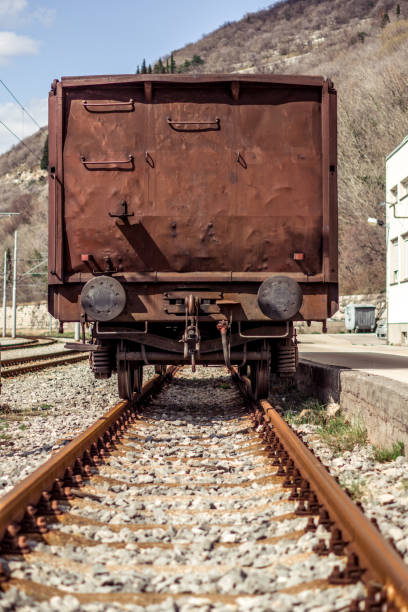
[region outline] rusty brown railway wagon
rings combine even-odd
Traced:
[[[336,93],[331,82],[319,77],[232,74],[228,75],[131,75],[67,77],[53,83],[49,99],[49,311],[56,318],[92,326],[92,340],[74,346],[90,352],[91,367],[97,377],[108,377],[117,370],[120,397],[128,397],[140,388],[143,364],[154,364],[159,371],[166,364],[234,364],[249,371],[256,397],[267,396],[270,370],[286,377],[296,370],[297,354],[293,321],[324,321],[337,310],[337,210]]]

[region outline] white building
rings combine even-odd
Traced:
[[[387,282],[388,326],[388,342],[395,344],[408,344],[408,135],[397,148],[389,154],[386,160],[386,216],[387,238]]]

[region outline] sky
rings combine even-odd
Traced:
[[[148,64],[168,53],[200,38],[228,21],[238,20],[249,12],[254,12],[271,5],[273,0],[57,0],[56,0],[0,0],[0,79],[5,84],[40,125],[47,124],[47,99],[52,79],[64,76],[96,74],[134,73],[144,57]],[[27,137],[38,129],[34,122],[23,112],[0,82],[0,119],[21,138]],[[0,154],[18,142],[0,123]]]

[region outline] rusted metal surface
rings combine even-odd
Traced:
[[[41,500],[43,493],[57,487],[61,495],[69,495],[69,491],[65,491],[63,479],[66,474],[67,468],[72,468],[77,460],[81,460],[86,452],[97,457],[112,437],[120,432],[123,421],[135,415],[128,401],[122,401],[100,418],[83,433],[76,437],[47,461],[0,499],[0,541],[5,535],[9,526],[21,522],[28,506],[36,506]],[[138,401],[142,402],[154,391],[158,388],[166,377],[155,376],[144,385]],[[168,368],[168,376],[172,375],[177,368]]]
[[[115,275],[135,297],[130,299],[122,320],[175,320],[175,314],[164,313],[163,304],[152,312],[152,302],[161,299],[164,290],[155,283],[253,283],[255,295],[260,282],[273,275],[283,273],[310,287],[298,318],[322,320],[336,309],[337,287],[336,96],[331,83],[321,78],[268,75],[231,75],[201,76],[146,75],[67,78],[56,84],[50,95],[50,216],[49,253],[50,311],[66,321],[79,319],[78,296],[82,286],[95,273],[105,271],[108,257]],[[254,296],[252,306],[235,310],[234,320],[264,320]],[[239,299],[243,289],[227,288],[231,299]],[[222,320],[228,312],[208,313],[209,319]],[[321,305],[309,298],[315,294],[322,298]],[[147,290],[148,300],[138,297]]]
[[[125,310],[115,321],[119,322],[140,321],[172,321],[177,320],[177,315],[168,312],[167,294],[189,282],[188,288],[185,292],[202,293],[204,281],[207,289],[206,294],[210,299],[216,291],[222,297],[218,304],[220,312],[204,313],[200,316],[200,321],[216,321],[229,318],[232,313],[234,321],[259,321],[264,323],[271,320],[260,310],[257,300],[257,294],[260,281],[249,283],[231,283],[231,281],[219,282],[212,281],[207,277],[201,284],[197,284],[197,279],[192,283],[193,273],[189,281],[175,277],[164,283],[159,283],[152,279],[138,282],[127,282],[127,278],[115,273],[114,277],[125,284],[127,299]],[[330,287],[322,283],[302,283],[303,302],[299,314],[293,319],[312,320],[322,320],[328,317],[328,304],[337,303],[336,295],[331,299]],[[79,283],[72,284],[67,283],[62,286],[55,287],[51,285],[49,295],[49,307],[51,312],[58,313],[67,321],[76,321],[79,317],[79,302],[81,290],[83,285]],[[86,280],[91,280],[93,275],[88,275]],[[330,315],[336,310],[330,309]]]
[[[347,584],[347,580],[362,576],[363,581],[376,592],[378,585],[383,589],[389,603],[394,604],[398,610],[408,610],[408,569],[397,552],[386,540],[333,478],[322,464],[289,427],[275,409],[265,400],[260,400],[256,414],[257,422],[263,425],[265,437],[281,470],[281,475],[287,477],[287,485],[295,490],[312,491],[318,496],[299,494],[299,506],[296,512],[300,515],[319,515],[319,523],[331,527],[330,549],[326,548],[323,539],[317,553],[325,555],[330,551],[340,555],[348,554],[348,562],[343,572],[335,571],[331,577],[332,584]],[[234,368],[233,374],[245,394],[249,393],[250,385],[249,380],[244,377],[240,378]],[[297,471],[295,475],[294,466]]]

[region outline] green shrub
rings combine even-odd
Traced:
[[[404,455],[404,445],[401,441],[396,443],[394,443],[390,449],[387,449],[378,447],[374,447],[374,456],[375,460],[382,463],[394,461],[398,457]]]

